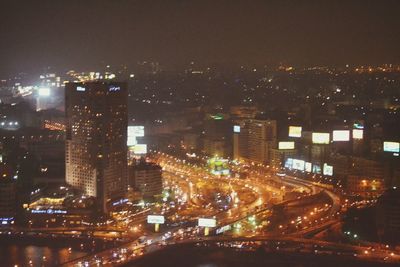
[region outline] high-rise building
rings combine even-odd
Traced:
[[[229,116],[225,114],[207,114],[204,123],[204,151],[207,155],[214,156],[216,155],[224,157],[231,157],[231,139],[226,138],[231,131],[231,124],[229,120],[228,121]]]
[[[70,185],[83,191],[85,195],[97,197],[99,206],[99,211],[107,212],[107,201],[123,196],[127,188],[127,100],[128,96],[126,84],[108,81],[95,81],[84,83],[68,83],[65,88],[66,98],[66,182]]]
[[[260,163],[270,163],[270,155],[269,150],[277,147],[277,125],[275,120],[263,120],[249,119],[247,120],[243,120],[239,122],[234,127],[233,147],[234,155],[234,159],[247,160]]]
[[[16,212],[16,181],[8,177],[3,177],[3,175],[0,179],[0,226],[10,226],[10,224],[14,223]]]
[[[129,185],[136,190],[141,192],[143,198],[151,198],[162,193],[162,170],[161,166],[153,163],[146,162],[142,159],[139,164],[135,165],[129,167]]]
[[[381,240],[388,241],[392,243],[398,243],[400,235],[400,190],[397,188],[393,188],[388,190],[378,199],[376,211],[376,221],[378,229],[378,234]]]
[[[239,120],[241,121],[235,121],[236,125],[233,126],[233,159],[238,160],[245,160],[249,158],[249,151],[248,147],[249,139],[249,122],[244,120]]]

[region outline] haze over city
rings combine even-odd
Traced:
[[[0,34],[3,40],[0,45],[0,56],[3,62],[0,70],[0,78],[18,72],[35,72],[48,66],[64,71],[70,69],[84,70],[101,67],[108,64],[116,66],[127,65],[131,67],[136,61],[156,61],[168,68],[175,68],[194,61],[204,65],[216,64],[231,65],[277,65],[281,63],[298,66],[328,65],[335,66],[348,64],[355,65],[374,65],[388,63],[399,63],[400,27],[397,11],[399,7],[398,1],[304,1],[297,3],[290,1],[160,1],[156,0],[146,1],[52,1],[44,0],[39,3],[30,1],[2,1],[2,7],[0,11]]]
[[[0,266],[85,266],[188,267],[221,266],[398,266],[400,262],[400,63],[400,1],[266,1],[152,0],[20,1],[1,1],[0,9],[0,217]]]

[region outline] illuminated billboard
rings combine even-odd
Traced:
[[[82,92],[86,91],[86,88],[81,86],[77,86],[76,89],[76,91]]]
[[[293,161],[292,168],[296,170],[304,171],[305,165],[305,161],[303,160],[293,159]]]
[[[128,126],[127,139],[127,145],[129,146],[133,146],[137,144],[137,140],[136,139],[134,126]]]
[[[139,137],[144,137],[144,126],[130,126],[133,128],[133,132],[134,136]]]
[[[133,153],[138,155],[143,154],[147,154],[147,144],[137,144],[133,146],[132,147]]]
[[[302,134],[302,127],[298,126],[289,126],[289,135],[287,136],[291,137],[300,138]]]
[[[216,233],[217,235],[223,233],[232,229],[231,225],[226,225],[224,226],[223,226],[220,228],[216,230]]]
[[[281,141],[283,142],[279,142],[278,145],[278,149],[282,150],[287,149],[294,149],[295,147],[295,145],[293,141]]]
[[[203,218],[199,218],[198,221],[198,226],[203,227],[216,227],[216,221],[215,219]]]
[[[41,96],[45,97],[50,96],[50,88],[45,88],[44,86],[43,88],[39,88],[38,91],[39,96]]]
[[[286,162],[285,163],[285,168],[291,169],[293,165],[293,159],[291,158],[287,158]]]
[[[144,137],[144,126],[128,126],[127,131],[127,145],[130,146],[134,146],[138,144],[137,139],[137,137]]]
[[[312,163],[310,162],[305,162],[305,170],[306,172],[310,172],[311,174],[312,170]]]
[[[147,223],[152,224],[163,224],[165,223],[165,219],[164,216],[158,215],[148,215],[147,218]]]
[[[233,132],[236,133],[240,133],[241,127],[238,125],[234,125],[233,128]]]
[[[350,139],[350,131],[348,130],[334,130],[333,133],[333,137],[332,137],[334,142],[343,141],[349,141]]]
[[[385,141],[383,144],[383,151],[386,152],[400,153],[400,143],[398,142],[393,142]]]
[[[333,166],[329,165],[326,163],[324,163],[323,168],[323,175],[332,176],[333,174]]]
[[[320,165],[316,164],[313,164],[312,167],[312,172],[316,174],[321,174],[321,170]]]
[[[312,135],[312,142],[315,144],[329,144],[330,142],[330,134],[328,133],[323,133],[313,132]]]
[[[353,139],[359,139],[359,140],[363,139],[363,130],[361,129],[353,129],[352,132]]]

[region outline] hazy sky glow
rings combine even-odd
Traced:
[[[182,0],[116,0],[112,1],[96,0],[44,0],[36,1],[2,0],[0,6],[0,75],[7,75],[21,71],[35,71],[46,66],[53,66],[64,69],[71,68],[90,68],[102,66],[106,63],[113,64],[131,64],[140,60],[155,60],[168,67],[184,64],[193,60],[203,64],[217,63],[272,64],[282,63],[298,65],[313,65],[400,63],[400,1],[393,0],[311,1],[204,0],[200,1]]]

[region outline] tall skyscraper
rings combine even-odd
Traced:
[[[270,149],[276,148],[277,142],[277,126],[275,120],[262,120],[250,119],[241,122],[240,125],[237,125],[236,132],[234,132],[234,159],[242,159],[260,163],[270,163]]]
[[[270,158],[269,153],[269,149],[276,147],[277,137],[277,130],[276,121],[272,120],[251,120],[249,127],[249,159],[256,162],[265,163],[269,163]]]
[[[85,195],[92,196],[98,198],[99,209],[103,212],[107,211],[107,201],[123,196],[127,188],[127,100],[128,96],[126,85],[122,83],[99,81],[82,83],[67,83],[66,90],[66,181],[69,185],[82,190]]]

